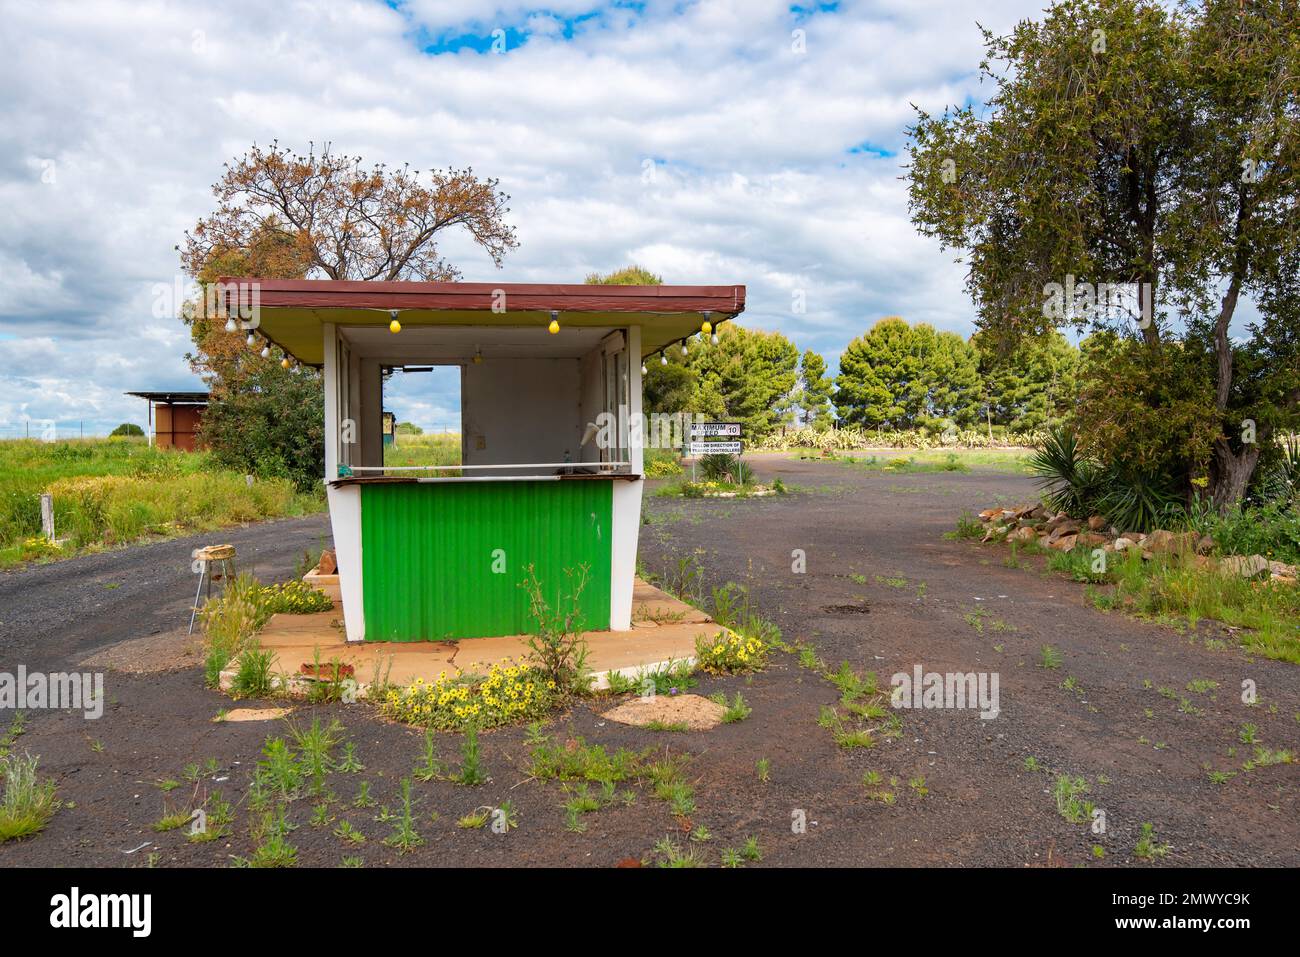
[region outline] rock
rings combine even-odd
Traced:
[[[1047,544],[1051,548],[1067,552],[1073,549],[1076,543],[1077,534],[1068,534],[1053,538],[1049,537]]]
[[[996,517],[1000,516],[1002,510],[999,508],[989,508],[978,513],[979,520],[986,522],[990,521]]]
[[[1195,550],[1198,555],[1208,555],[1213,552],[1215,545],[1213,538],[1208,535],[1202,535],[1196,543]]]
[[[985,534],[981,541],[986,542],[1006,535],[1008,531],[1008,526],[993,526],[991,525]]]
[[[1277,561],[1270,561],[1269,566],[1271,577],[1276,580],[1289,581],[1294,581],[1297,577],[1297,566]]]
[[[1267,577],[1271,574],[1270,561],[1263,556],[1257,554],[1249,556],[1229,556],[1220,562],[1221,569],[1227,573],[1234,574],[1247,579]]]
[[[333,549],[323,549],[318,566],[318,573],[322,575],[331,575],[337,573],[337,563],[335,553]]]
[[[1113,549],[1117,552],[1121,552],[1136,547],[1137,543],[1133,539],[1122,536],[1115,539],[1113,543]]]
[[[1142,543],[1144,549],[1154,554],[1190,554],[1195,552],[1198,536],[1193,532],[1174,533],[1163,529],[1159,529],[1150,533]]]
[[[1037,532],[1033,527],[1025,525],[1017,528],[1009,534],[1008,541],[1022,543],[1035,542],[1038,536]]]
[[[1087,519],[1087,526],[1090,531],[1095,532],[1099,532],[1105,529],[1107,525],[1106,519],[1099,515],[1093,515]]]
[[[1069,519],[1053,524],[1049,523],[1050,533],[1048,537],[1049,544],[1064,536],[1077,534],[1080,530],[1080,523]]]
[[[1036,509],[1037,505],[1033,503],[1023,503],[1025,504],[1016,505],[1012,510],[1014,518],[1019,519],[1028,515]]]
[[[1106,536],[1093,532],[1080,532],[1076,537],[1076,545],[1083,547],[1093,548],[1110,543]]]

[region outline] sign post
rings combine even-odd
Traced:
[[[741,456],[743,449],[742,437],[743,433],[742,424],[738,422],[695,422],[690,425],[687,447],[689,453],[692,457],[692,482],[696,480],[695,464],[700,455],[728,455]]]

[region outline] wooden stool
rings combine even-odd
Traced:
[[[211,597],[212,583],[216,578],[221,580],[223,594],[228,584],[229,580],[235,576],[234,561],[236,553],[234,545],[224,544],[195,549],[191,554],[200,577],[194,600],[188,634],[192,633],[198,609],[199,594],[203,592],[205,581],[207,585],[207,598]],[[209,572],[209,564],[220,565],[219,572],[216,568]]]

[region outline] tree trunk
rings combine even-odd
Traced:
[[[1241,503],[1259,459],[1260,447],[1258,443],[1252,443],[1244,446],[1241,452],[1234,452],[1225,438],[1219,437],[1214,444],[1215,481],[1211,501],[1220,512]]]

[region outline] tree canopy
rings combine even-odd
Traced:
[[[1185,485],[1204,475],[1221,507],[1239,500],[1274,431],[1295,426],[1300,416],[1300,204],[1296,203],[1300,148],[1300,18],[1289,0],[1214,0],[1171,10],[1153,0],[1061,0],[1040,21],[1024,20],[1004,37],[985,31],[986,57],[980,68],[992,91],[985,109],[958,108],[935,117],[922,110],[911,132],[910,205],[917,227],[963,255],[978,325],[991,340],[1016,339],[1070,324],[1081,331],[1109,330],[1119,336],[1112,358],[1144,374],[1121,388],[1093,390],[1095,400],[1125,394],[1155,407],[1169,395],[1168,378],[1201,375],[1213,385],[1196,414],[1212,423],[1213,438],[1175,465]],[[1112,442],[1128,408],[1124,403],[1094,410],[1113,426],[1080,436],[1103,459],[1124,451]],[[1261,314],[1235,342],[1230,333],[1242,296],[1252,296]],[[1175,447],[1190,435],[1172,427],[1147,439]]]

